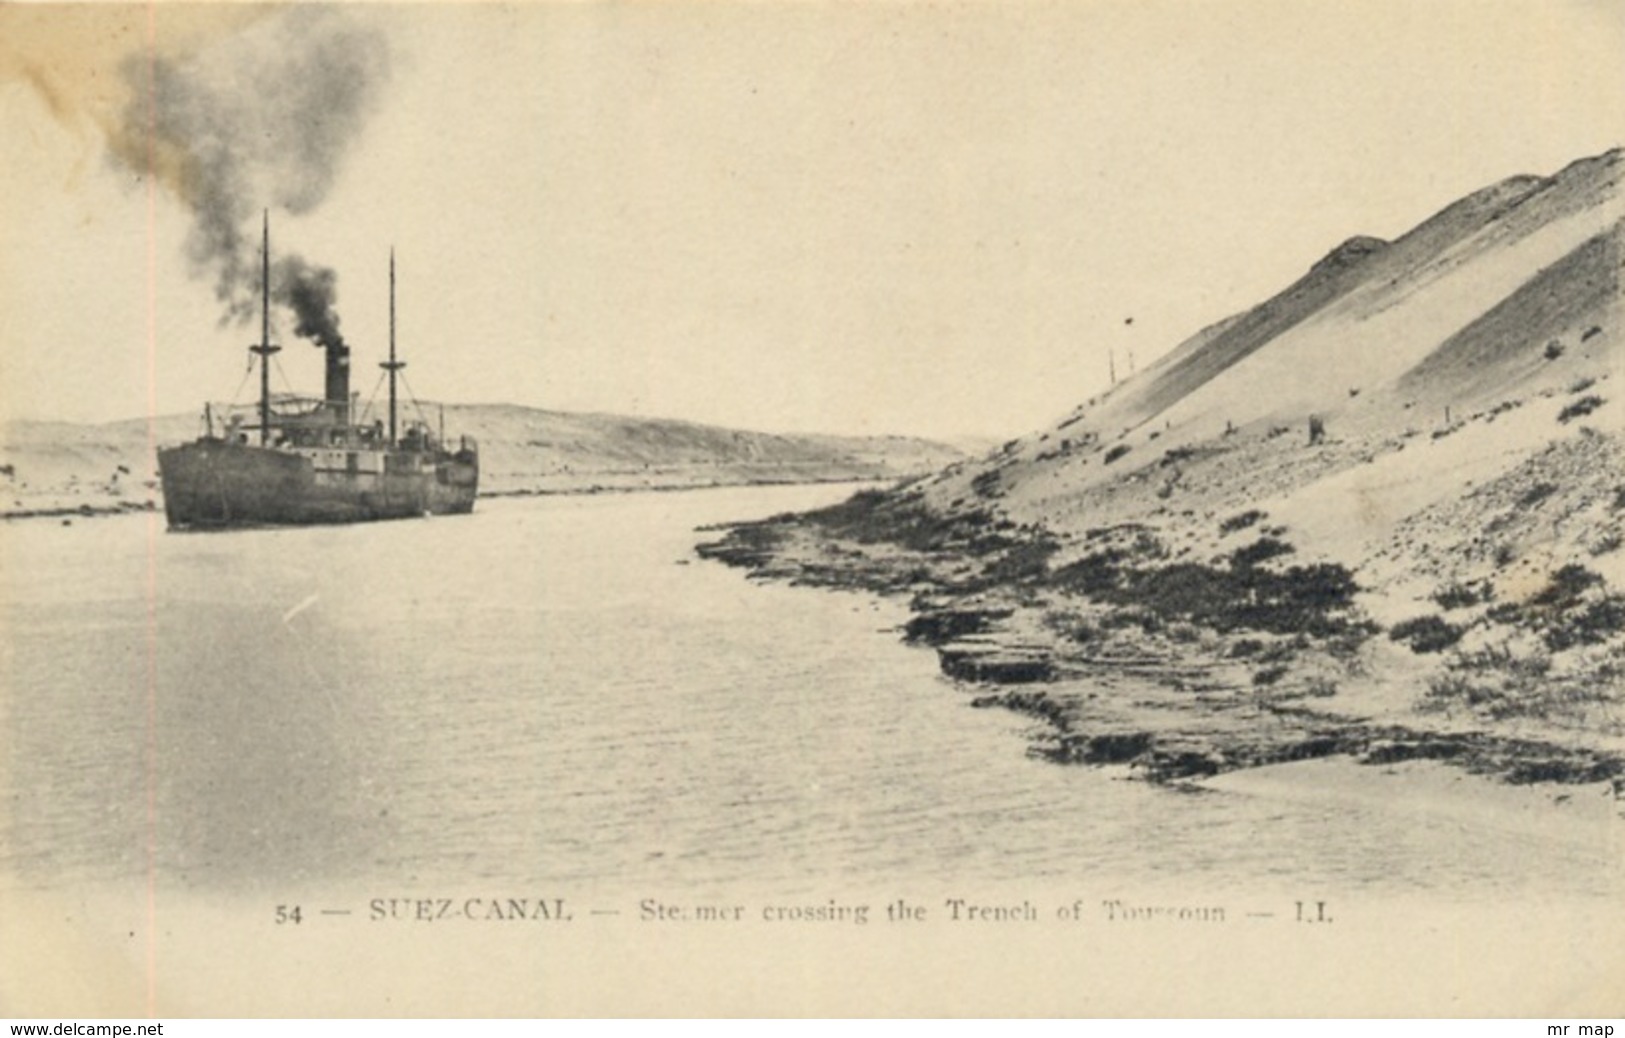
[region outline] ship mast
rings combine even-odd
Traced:
[[[262,336],[260,343],[250,347],[250,351],[260,356],[260,395],[259,404],[260,446],[268,443],[270,425],[269,416],[269,368],[270,356],[281,349],[269,342],[269,271],[268,248],[268,210],[262,212]]]
[[[389,444],[393,449],[397,444],[397,372],[406,366],[405,362],[396,360],[395,256],[391,247],[390,260],[389,361],[379,364],[389,373]]]

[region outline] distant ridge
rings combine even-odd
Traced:
[[[893,479],[928,473],[965,455],[947,444],[903,436],[782,435],[724,428],[677,420],[563,412],[507,404],[447,405],[444,409],[447,431],[475,437],[482,446],[482,491],[492,495],[667,488],[766,483]],[[0,508],[11,512],[143,505],[157,494],[146,418],[95,424],[20,420],[0,424]],[[157,444],[184,442],[202,431],[200,415],[164,415],[150,423]],[[425,419],[439,421],[439,404],[423,404]]]

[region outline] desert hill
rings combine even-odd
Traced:
[[[1621,259],[1620,150],[1573,164],[1553,178],[1515,177],[1454,204],[1390,244],[1363,238],[1337,247],[1294,284],[1255,308],[1204,331],[1148,369],[982,466],[968,466],[933,485],[932,500],[947,503],[990,470],[1024,491],[1013,500],[1070,495],[1090,485],[1112,482],[1171,450],[1288,426],[1301,438],[1313,414],[1334,434],[1435,429],[1449,406],[1453,418],[1591,378],[1606,377],[1619,367],[1619,272]],[[1109,467],[1102,456],[1126,446]]]
[[[938,646],[950,674],[996,684],[1041,683],[984,697],[1042,717],[1056,729],[1048,752],[1067,760],[1128,762],[1161,779],[1326,754],[1451,757],[1500,774],[1579,778],[1625,777],[1625,414],[1620,279],[1625,237],[1620,181],[1625,154],[1616,149],[1545,176],[1514,176],[1457,201],[1391,242],[1360,236],[1337,246],[1271,299],[1202,330],[1155,363],[1041,430],[885,495],[874,493],[803,519],[747,525],[707,553],[803,580],[909,591],[920,611],[915,635]]]
[[[737,430],[676,420],[551,411],[508,405],[446,406],[445,426],[478,438],[482,452],[482,489],[495,493],[578,488],[583,484],[610,488],[895,478],[929,472],[963,456],[959,450],[941,443],[901,436],[850,437],[808,434],[784,435]]]

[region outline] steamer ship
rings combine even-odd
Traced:
[[[349,392],[350,350],[342,341],[325,342],[325,384],[322,399],[270,394],[269,360],[281,347],[271,344],[269,316],[270,282],[268,217],[262,240],[262,336],[249,350],[258,358],[260,379],[257,421],[229,415],[217,433],[215,414],[205,405],[205,431],[195,442],[158,450],[159,470],[169,528],[180,530],[360,522],[472,512],[480,474],[478,444],[464,436],[453,445],[421,418],[398,426],[397,378],[405,363],[397,359],[395,347],[395,269],[391,253],[389,359],[379,365],[389,374],[388,425],[380,418],[369,425],[359,421],[358,402]]]

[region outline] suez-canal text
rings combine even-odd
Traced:
[[[1323,925],[1334,921],[1325,901],[1297,901],[1269,906],[1230,908],[1215,904],[1160,904],[1113,898],[1082,898],[1050,902],[1027,899],[985,902],[964,898],[919,899],[897,898],[875,903],[834,898],[749,904],[734,902],[705,902],[643,898],[631,907],[607,904],[583,908],[563,897],[524,896],[408,897],[372,897],[362,908],[277,905],[274,920],[278,924],[299,924],[319,917],[348,916],[375,922],[526,922],[569,923],[581,918],[628,918],[651,924],[827,923],[865,925],[872,921],[890,923],[1024,923],[1100,921],[1110,923],[1218,923],[1271,919]]]

